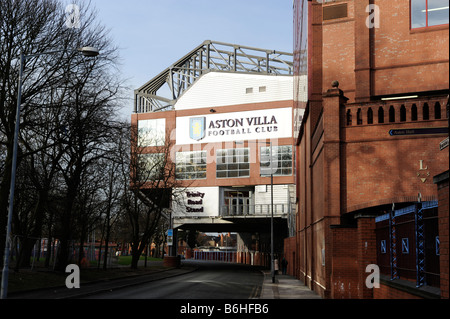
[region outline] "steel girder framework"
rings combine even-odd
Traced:
[[[134,109],[135,113],[139,113],[163,111],[172,109],[179,97],[194,84],[197,79],[202,75],[211,71],[245,73],[254,74],[293,75],[293,53],[275,51],[213,41],[207,40],[151,80],[135,91],[135,104]],[[169,97],[164,97],[159,93],[163,91]]]

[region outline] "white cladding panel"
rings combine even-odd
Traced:
[[[273,185],[273,196],[274,204],[287,204],[292,200],[290,192],[290,185]],[[267,204],[267,205],[271,204],[271,185],[255,185],[255,205]]]
[[[182,110],[209,107],[213,107],[278,101],[293,100],[293,76],[271,75],[260,75],[217,72],[209,72],[198,79],[196,83],[180,97],[175,105],[175,110]]]

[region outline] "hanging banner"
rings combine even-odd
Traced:
[[[167,236],[167,244],[168,246],[172,246],[173,244],[173,229],[168,229]]]

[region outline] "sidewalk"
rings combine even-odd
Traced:
[[[308,288],[303,282],[291,276],[287,275],[281,275],[279,274],[275,276],[275,283],[272,283],[272,279],[270,271],[264,271],[264,281],[259,300],[260,299],[321,299],[321,297],[313,291]]]

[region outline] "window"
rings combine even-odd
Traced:
[[[384,123],[384,111],[383,107],[379,107],[378,112],[378,123]]]
[[[427,103],[424,103],[423,108],[423,120],[429,120],[429,107]]]
[[[161,146],[165,144],[165,119],[152,119],[148,120],[138,120],[138,146],[140,147],[157,146]]]
[[[352,116],[350,108],[348,111],[347,109],[346,116],[346,120],[347,126],[351,126],[352,124]]]
[[[237,148],[235,149],[221,149],[217,151],[216,156],[216,178],[228,178],[245,177],[249,177],[250,173],[249,148]]]
[[[417,107],[416,104],[413,104],[411,108],[411,120],[413,121],[417,121],[418,119]]]
[[[292,145],[286,145],[284,146],[272,146],[273,167],[276,169],[273,173],[274,176],[279,176],[292,175]],[[270,175],[271,171],[270,166],[270,147],[261,147],[260,158],[260,175],[265,176]]]
[[[405,122],[406,120],[406,107],[403,105],[401,105],[400,112],[400,120],[401,122]]]
[[[194,151],[190,152],[176,152],[176,179],[182,180],[205,179],[206,177],[206,151]]]
[[[362,125],[362,115],[360,107],[357,111],[357,125]]]
[[[329,6],[327,6],[323,7],[323,21],[335,19],[344,18],[348,16],[347,3],[342,3],[344,4],[340,4]]]
[[[449,0],[411,0],[411,29],[418,28],[429,27],[431,26],[449,24]]]
[[[395,122],[395,108],[391,105],[389,109],[389,122]]]
[[[373,113],[372,108],[369,107],[367,114],[367,123],[369,124],[373,124]]]
[[[439,102],[436,102],[435,105],[435,119],[441,119],[441,107]]]
[[[147,154],[139,154],[139,168],[137,172],[138,176],[137,175],[137,180],[141,182],[152,181],[163,179],[164,170],[165,164],[165,158],[164,153],[151,153]]]

